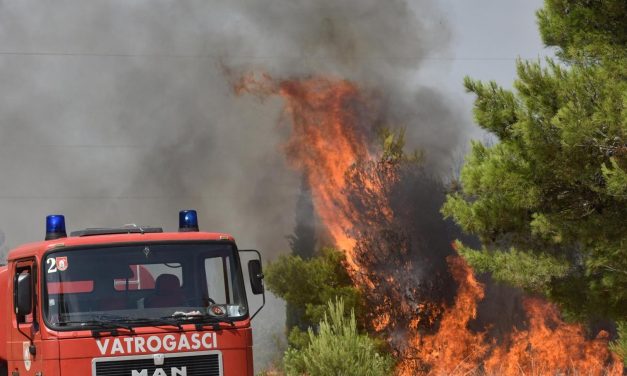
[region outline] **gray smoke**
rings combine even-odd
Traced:
[[[251,39],[243,35],[239,38],[242,54],[256,56],[257,60],[224,59],[231,68],[241,65],[240,71],[261,69],[280,79],[321,75],[344,78],[357,82],[363,88],[374,92],[381,102],[381,118],[389,127],[407,127],[407,140],[410,147],[426,150],[429,167],[442,174],[449,173],[454,159],[459,153],[459,146],[469,125],[463,123],[456,107],[438,91],[420,84],[417,77],[426,60],[445,51],[451,38],[450,31],[433,0],[394,0],[385,2],[374,0],[329,0],[309,1],[271,0],[262,2],[250,2],[240,7],[242,29],[259,37]]]
[[[349,78],[378,93],[386,108],[385,118],[392,126],[406,126],[409,146],[425,148],[437,171],[446,171],[464,130],[454,108],[435,90],[420,86],[417,77],[426,56],[445,49],[450,35],[433,1],[324,0],[320,1],[270,0],[266,1],[60,0],[52,2],[29,0],[1,0],[0,5],[0,177],[0,228],[5,234],[7,247],[43,239],[45,214],[65,213],[70,230],[96,226],[113,226],[131,222],[175,228],[179,209],[197,208],[203,229],[233,233],[241,248],[258,247],[267,259],[289,250],[288,237],[293,229],[301,177],[287,166],[280,149],[290,130],[277,126],[282,105],[279,99],[261,103],[250,97],[235,97],[224,74],[224,65],[239,72],[262,69],[279,78],[320,74]],[[268,361],[282,332],[284,306],[273,298],[255,325],[258,367]]]

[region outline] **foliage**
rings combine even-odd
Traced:
[[[503,89],[493,82],[485,83],[465,78],[465,88],[477,96],[474,112],[476,122],[483,128],[497,136],[500,141],[491,146],[474,143],[461,173],[461,190],[450,194],[441,212],[454,219],[465,231],[479,236],[485,248],[479,251],[461,247],[461,253],[474,268],[491,272],[497,279],[534,291],[541,291],[558,303],[574,318],[607,317],[619,320],[627,316],[627,5],[624,0],[546,0],[544,8],[538,12],[539,26],[545,44],[556,47],[561,63],[549,60],[545,62],[517,62],[518,78],[512,91]]]
[[[314,220],[314,207],[309,184],[305,176],[301,183],[300,193],[296,203],[296,225],[293,234],[288,236],[288,239],[292,253],[300,256],[306,260],[314,256],[316,242],[316,238]]]
[[[548,46],[559,46],[558,55],[565,60],[576,59],[584,56],[594,60],[600,57],[607,57],[613,60],[624,58],[627,53],[625,46],[627,42],[627,29],[624,24],[627,17],[627,3],[623,0],[545,0],[545,7],[537,12],[539,26],[544,43]]]
[[[310,342],[308,346],[302,350],[290,349],[286,352],[284,359],[285,368],[287,375],[330,376],[382,376],[391,374],[393,367],[393,361],[389,356],[379,353],[375,342],[367,336],[358,333],[355,312],[351,310],[350,316],[345,315],[344,302],[340,299],[333,302],[329,300],[327,312],[325,312],[317,334],[310,328],[308,334]]]
[[[567,263],[562,260],[546,254],[541,254],[535,255],[531,253],[522,251],[512,248],[507,252],[500,252],[492,253],[486,249],[480,250],[475,250],[464,246],[458,242],[456,248],[460,254],[472,265],[477,272],[492,272],[492,276],[496,281],[507,282],[524,288],[529,291],[541,292],[543,287],[547,284],[556,276],[563,276],[568,272]]]
[[[360,294],[357,288],[353,286],[352,281],[344,266],[345,258],[344,254],[331,248],[324,248],[314,257],[307,260],[295,255],[288,255],[282,256],[276,261],[270,264],[265,270],[267,286],[270,290],[303,313],[303,320],[309,327],[317,324],[323,317],[328,301],[337,297],[342,298],[349,309],[354,309],[359,315],[363,311],[360,305]],[[304,345],[302,330],[295,326],[291,331],[288,339],[292,346]]]
[[[297,255],[306,260],[310,259],[314,256],[316,243],[315,219],[312,195],[306,175],[302,177],[300,193],[296,203],[296,224],[292,235],[288,236],[292,255]],[[289,334],[288,341],[293,345],[307,341],[306,331],[309,324],[304,318],[304,308],[292,304],[288,302],[286,305],[286,327]]]
[[[381,153],[380,162],[387,162],[392,164],[399,165],[408,163],[419,168],[424,159],[424,153],[420,150],[416,149],[410,153],[405,150],[405,129],[403,128],[396,130],[387,127],[378,128],[378,136],[381,143]]]
[[[627,359],[627,321],[623,321],[618,323],[618,331],[621,335],[617,340],[610,345],[610,348],[619,356],[623,359]]]

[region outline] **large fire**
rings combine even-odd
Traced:
[[[621,375],[623,370],[620,360],[608,350],[608,333],[602,332],[593,339],[588,339],[582,326],[565,323],[554,306],[538,298],[525,298],[524,303],[526,327],[513,329],[505,338],[491,338],[487,331],[469,329],[469,323],[478,317],[477,305],[484,299],[484,286],[478,282],[469,266],[458,255],[432,256],[439,259],[456,287],[452,302],[440,297],[446,289],[436,281],[447,279],[421,264],[422,259],[410,256],[416,240],[397,218],[402,216],[402,206],[392,204],[392,188],[401,178],[401,168],[382,157],[374,142],[375,129],[379,124],[378,104],[371,94],[354,83],[340,79],[314,77],[302,79],[274,80],[268,75],[245,75],[235,86],[236,93],[251,93],[263,98],[278,94],[284,101],[284,120],[292,126],[291,136],[285,147],[285,153],[292,166],[305,174],[312,190],[314,206],[333,243],[347,253],[349,271],[371,306],[370,329],[387,339],[400,360],[397,369],[399,375]],[[417,238],[436,235],[427,233]]]

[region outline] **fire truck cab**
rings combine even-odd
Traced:
[[[250,288],[253,294],[264,295],[263,277],[259,252],[238,250],[233,238],[229,234],[198,232],[197,213],[193,209],[179,212],[179,232],[163,232],[161,228],[128,225],[120,228],[80,230],[66,236],[64,216],[58,215],[47,216],[46,241],[23,245],[9,252],[6,265],[0,267],[0,376],[86,376],[230,376],[253,375],[251,320],[263,305],[253,315],[249,310],[240,256],[241,252],[251,252],[254,257],[247,264]]]

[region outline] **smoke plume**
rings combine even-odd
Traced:
[[[281,99],[270,99],[261,104],[255,97],[234,97],[230,80],[240,73],[261,70],[277,77],[302,77],[323,74],[353,81],[377,94],[382,125],[406,127],[409,146],[425,150],[429,168],[436,173],[447,173],[456,150],[464,140],[465,128],[455,110],[435,89],[421,86],[416,77],[427,57],[446,48],[451,35],[433,1],[322,0],[216,1],[115,0],[101,1],[62,0],[53,2],[0,0],[0,169],[2,180],[0,187],[0,228],[5,234],[7,247],[44,238],[44,215],[58,212],[67,216],[69,230],[95,226],[113,226],[131,222],[175,228],[178,209],[198,208],[202,229],[232,232],[242,248],[257,247],[269,258],[289,249],[289,235],[293,232],[302,177],[289,166],[280,152],[291,130],[277,125],[281,117]],[[256,355],[263,364],[273,352],[273,335],[281,332],[283,304],[273,299],[256,325],[261,337]]]

